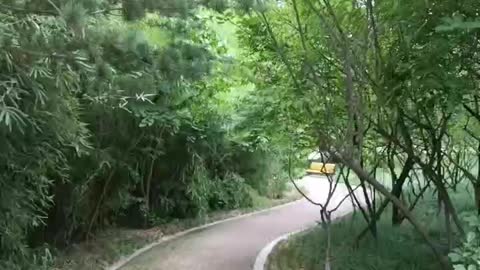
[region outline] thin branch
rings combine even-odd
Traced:
[[[60,8],[51,0],[47,0],[50,5],[58,12],[58,15],[62,14],[62,12]]]
[[[11,11],[23,13],[32,13],[44,15],[59,15],[54,12],[46,10],[32,10],[26,9],[19,7],[3,4],[0,3],[0,9],[7,11]]]
[[[113,11],[119,11],[124,9],[120,7],[116,7],[118,8],[112,8],[97,10],[90,13],[90,15],[95,15],[105,13],[109,13]]]
[[[477,112],[472,109],[471,107],[464,103],[462,103],[463,106],[471,115],[472,116],[478,121],[480,122],[480,114],[477,110]]]
[[[374,41],[374,45],[375,55],[377,56],[376,61],[376,73],[380,72],[380,68],[382,65],[383,61],[380,43],[379,42],[378,31],[374,13],[374,10],[372,0],[366,0],[367,14],[368,12],[369,17],[369,21],[371,25]]]
[[[319,206],[323,208],[323,204],[319,203],[316,202],[303,192],[297,184],[293,178],[291,168],[292,167],[291,160],[291,155],[289,155],[288,158],[288,171],[289,179],[294,186],[297,191],[308,201],[314,205]]]
[[[363,178],[369,183],[378,191],[391,201],[402,211],[405,216],[424,239],[427,244],[431,249],[439,261],[442,268],[446,270],[450,269],[450,265],[449,261],[445,258],[435,245],[430,236],[423,226],[417,221],[409,210],[399,199],[394,196],[380,183],[376,179],[372,178],[369,174],[365,172],[358,162],[350,157],[349,155],[345,155],[340,152],[334,152],[334,155],[350,168],[358,175]]]
[[[336,207],[331,210],[330,211],[330,212],[334,212],[338,210],[338,208],[342,205],[345,200],[351,197],[353,193],[355,193],[358,188],[360,188],[360,186],[356,186],[352,191],[349,191],[348,194],[343,197],[337,205]]]
[[[269,34],[277,51],[288,71],[294,83],[297,90],[300,90],[300,84],[294,73],[291,65],[287,59],[279,46],[279,44],[274,34],[270,24],[264,12],[259,12],[259,14],[263,20],[267,29],[267,31]]]

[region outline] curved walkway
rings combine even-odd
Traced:
[[[297,202],[275,209],[219,224],[186,235],[159,245],[133,259],[120,270],[245,270],[252,269],[257,254],[267,244],[281,235],[315,225],[319,217],[319,208],[303,199]],[[306,176],[301,183],[313,199],[322,202],[326,199],[329,187],[327,179],[323,177]],[[333,207],[345,197],[348,193],[343,185],[339,185],[330,204]],[[336,218],[353,210],[351,201],[347,198],[335,213]]]

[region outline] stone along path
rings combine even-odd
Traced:
[[[306,228],[315,224],[320,219],[319,212],[320,208],[303,199],[300,201],[270,210],[212,226],[163,243],[141,254],[119,269],[124,270],[251,270],[257,254],[263,247],[281,235]],[[312,176],[307,176],[299,182],[315,201],[323,203],[328,195],[329,185],[326,177]],[[339,184],[330,204],[334,208],[348,193],[344,185]],[[353,207],[351,201],[347,198],[334,214],[334,218],[342,216],[352,211]]]

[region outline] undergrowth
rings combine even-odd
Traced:
[[[409,223],[405,220],[401,226],[391,226],[391,211],[386,211],[378,223],[378,237],[376,241],[370,234],[356,245],[355,241],[356,237],[365,227],[366,223],[360,213],[354,213],[351,217],[335,223],[331,226],[332,247],[331,252],[332,256],[331,261],[332,270],[370,270],[374,269],[423,270],[435,270],[440,269],[436,259],[429,248]],[[268,270],[325,270],[325,260],[327,236],[324,230],[319,226],[310,231],[300,234],[286,241],[280,243],[269,257]],[[435,240],[435,244],[447,257],[448,251],[445,233],[444,217],[436,209],[436,203],[435,195],[430,192],[425,195],[424,202],[414,210],[414,214],[426,227],[429,234]],[[463,189],[451,194],[461,217],[475,209],[469,204],[471,193],[467,190]],[[456,241],[454,245],[459,245],[460,241]]]
[[[112,229],[101,232],[96,235],[95,240],[74,245],[57,256],[54,269],[57,270],[101,270],[123,257],[148,244],[157,241],[163,237],[194,227],[254,211],[268,208],[295,200],[300,199],[302,196],[291,187],[284,192],[280,199],[273,199],[260,195],[255,189],[248,187],[247,191],[251,201],[251,206],[233,210],[221,210],[210,212],[204,216],[194,218],[182,219],[158,219],[154,221],[155,225],[153,228],[144,230],[132,229]]]

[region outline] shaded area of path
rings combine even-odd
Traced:
[[[121,270],[247,270],[252,269],[257,254],[267,244],[281,235],[307,227],[311,226],[319,220],[319,208],[302,199],[302,200],[279,208],[219,224],[186,235],[168,242],[163,243],[140,255],[121,268]],[[330,187],[326,178],[317,176],[307,176],[300,182],[309,193],[311,198],[319,202],[325,202]],[[345,186],[339,184],[332,200],[332,208],[336,206],[348,193]],[[352,202],[347,198],[335,213],[334,218],[344,215],[353,210]]]

